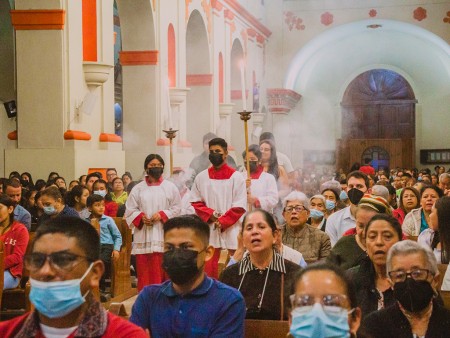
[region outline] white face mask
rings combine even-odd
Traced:
[[[78,279],[50,282],[43,282],[30,278],[31,289],[29,297],[38,312],[49,318],[60,318],[71,312],[83,304],[89,291],[85,295],[81,296],[80,284],[92,269],[93,263],[91,264],[82,277]]]

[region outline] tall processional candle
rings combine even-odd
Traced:
[[[243,107],[243,111],[246,111],[246,104],[247,106],[246,97],[246,90],[244,68],[244,63],[243,59],[240,63],[240,69],[241,81],[242,99]]]

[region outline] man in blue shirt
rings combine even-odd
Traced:
[[[244,337],[245,304],[242,296],[239,291],[207,276],[204,272],[204,262],[213,256],[214,248],[208,244],[210,227],[195,215],[186,215],[169,219],[164,225],[164,246],[163,267],[171,280],[162,284],[146,286],[140,293],[133,307],[130,322],[149,330],[152,338],[163,337]]]
[[[3,190],[8,197],[12,199],[16,204],[14,211],[14,220],[19,222],[25,225],[29,232],[31,228],[31,216],[29,212],[19,204],[21,200],[22,194],[22,188],[20,184],[17,180],[13,179],[9,179],[3,182]]]

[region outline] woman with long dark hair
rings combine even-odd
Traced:
[[[26,250],[28,244],[29,236],[27,228],[21,223],[14,220],[14,214],[15,202],[6,195],[1,193],[0,198],[0,239],[4,244],[4,284],[3,289],[9,289],[17,287],[21,278],[23,267],[23,261]]]

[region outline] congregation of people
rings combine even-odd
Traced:
[[[356,163],[348,170],[308,167],[294,169],[287,155],[277,151],[275,139],[269,131],[261,134],[259,144],[252,144],[240,154],[242,162],[232,158],[226,141],[210,132],[203,137],[203,152],[192,160],[188,168],[178,168],[169,176],[165,160],[159,154],[149,154],[143,161],[143,174],[135,181],[129,171],[120,176],[115,168],[107,168],[104,173],[94,172],[69,181],[55,172],[35,181],[29,172],[11,172],[8,178],[0,178],[0,238],[4,246],[4,290],[18,288],[25,268],[30,274],[32,312],[0,323],[0,337],[73,337],[77,336],[138,337],[243,337],[245,320],[289,321],[289,334],[294,337],[448,337],[450,330],[450,310],[446,308],[442,293],[450,290],[450,270],[439,272],[438,266],[450,263],[450,173],[439,165],[432,169],[398,168],[373,168],[368,158],[362,166]],[[106,311],[100,302],[110,298],[111,263],[118,260],[123,240],[114,218],[123,218],[133,233],[130,268],[136,274],[138,295],[128,321]],[[93,291],[100,289],[100,299],[95,298]],[[32,233],[34,240],[27,253]]]

